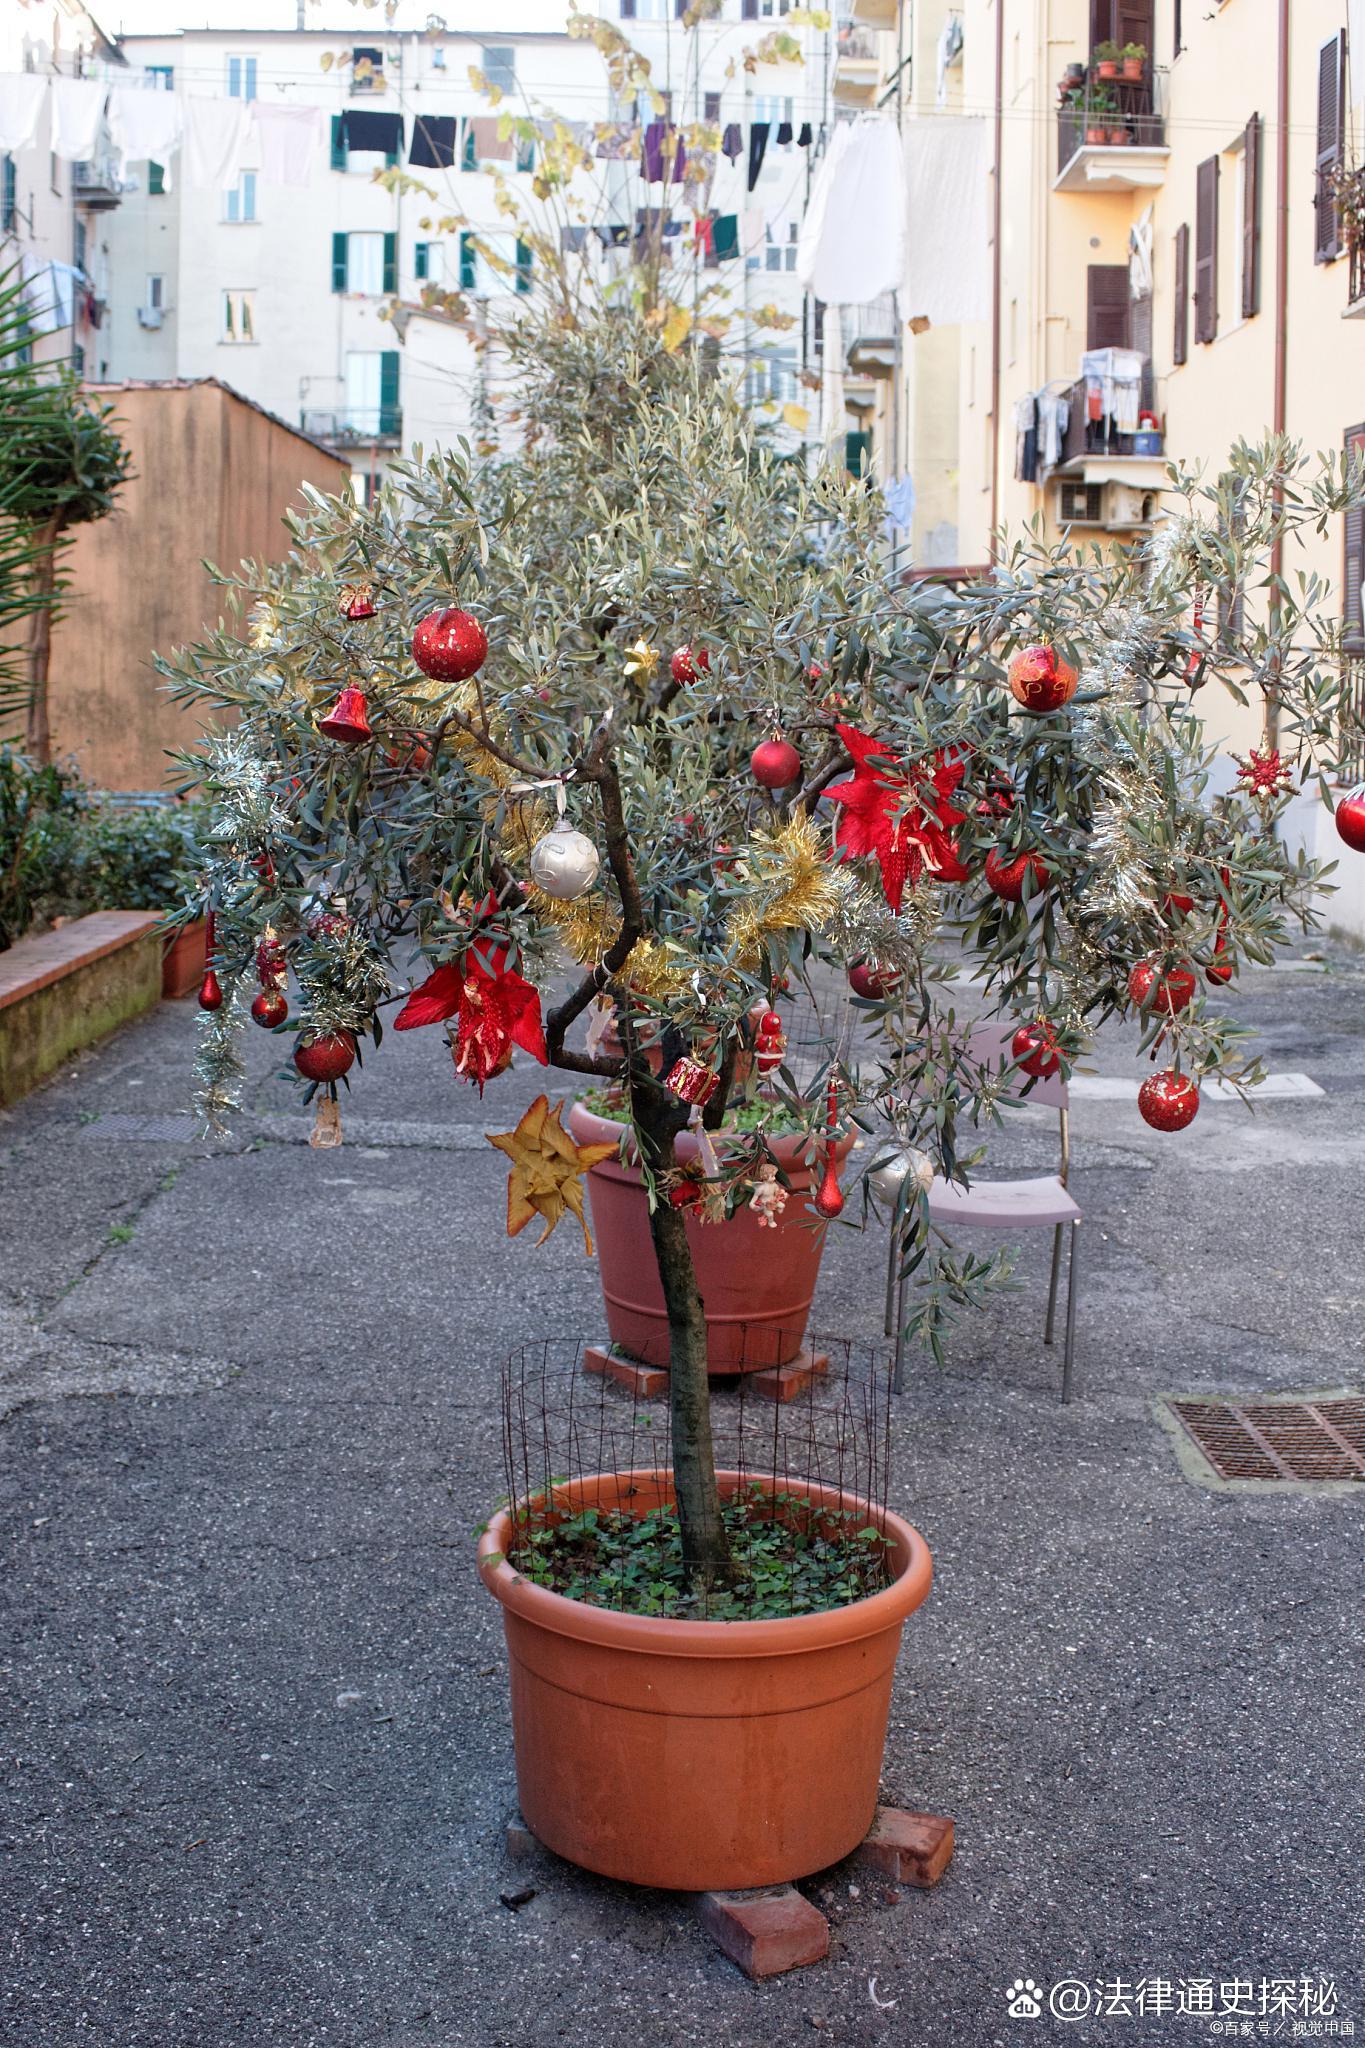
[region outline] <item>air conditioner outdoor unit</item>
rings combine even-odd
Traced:
[[[139,324],[145,329],[153,331],[160,330],[163,324],[165,308],[159,307],[145,306],[139,308],[137,316]]]
[[[1105,486],[1061,479],[1058,486],[1058,519],[1061,524],[1071,526],[1101,526],[1105,524],[1103,503]]]
[[[1150,526],[1154,515],[1156,495],[1153,491],[1119,483],[1112,483],[1103,487],[1106,493],[1105,526],[1111,530],[1130,530]]]
[[[1116,532],[1131,531],[1150,526],[1155,515],[1157,493],[1121,482],[1089,483],[1063,479],[1058,482],[1058,520],[1063,525],[1101,528]]]

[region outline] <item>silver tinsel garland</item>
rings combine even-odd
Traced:
[[[226,980],[221,1007],[215,1011],[200,1011],[198,1021],[199,1042],[194,1064],[194,1106],[200,1118],[202,1136],[225,1136],[231,1116],[240,1109],[246,1070],[241,1050],[241,1035],[247,1019],[237,978]]]

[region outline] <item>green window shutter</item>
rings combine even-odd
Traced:
[[[414,277],[421,282],[429,278],[429,264],[428,251],[429,245],[425,242],[417,242],[414,247]]]
[[[535,146],[533,141],[518,141],[516,155],[516,170],[525,174],[535,170]]]
[[[330,141],[330,167],[335,170],[343,171],[347,170],[348,158],[343,116],[335,115],[331,118]]]
[[[477,286],[477,254],[474,237],[471,233],[462,232],[460,236],[459,253],[459,266],[460,288],[465,291],[474,291]]]
[[[381,352],[380,408],[379,432],[384,435],[396,435],[400,433],[399,384],[400,360],[398,350]]]
[[[345,293],[347,286],[348,250],[348,236],[344,231],[332,235],[332,292]]]
[[[533,253],[529,245],[519,237],[516,243],[515,266],[515,288],[519,294],[529,294],[532,288]]]
[[[149,196],[155,196],[164,195],[165,190],[163,165],[154,161],[149,161],[148,168],[148,190]]]
[[[13,155],[7,155],[4,160],[3,173],[3,195],[0,199],[0,231],[9,232],[13,231],[17,210],[17,167]]]
[[[395,233],[389,232],[384,234],[383,252],[382,291],[388,294],[397,293],[397,238]]]
[[[846,432],[846,469],[851,476],[860,477],[864,474],[866,463],[870,460],[872,437],[870,431],[854,431]]]
[[[476,136],[472,119],[466,119],[464,126],[464,135],[462,157],[462,168],[467,171],[478,171],[479,165]]]

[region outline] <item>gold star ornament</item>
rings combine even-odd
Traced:
[[[593,1246],[584,1211],[583,1174],[619,1150],[616,1141],[578,1146],[562,1127],[563,1101],[551,1108],[543,1093],[530,1105],[513,1132],[484,1135],[513,1162],[508,1182],[507,1233],[514,1237],[538,1214],[546,1224],[538,1243],[544,1243],[566,1211],[573,1211],[583,1229],[587,1254],[592,1256]]]

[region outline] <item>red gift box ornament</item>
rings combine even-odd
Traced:
[[[665,1084],[668,1089],[689,1105],[705,1107],[719,1084],[719,1074],[685,1054],[675,1064],[666,1077]]]

